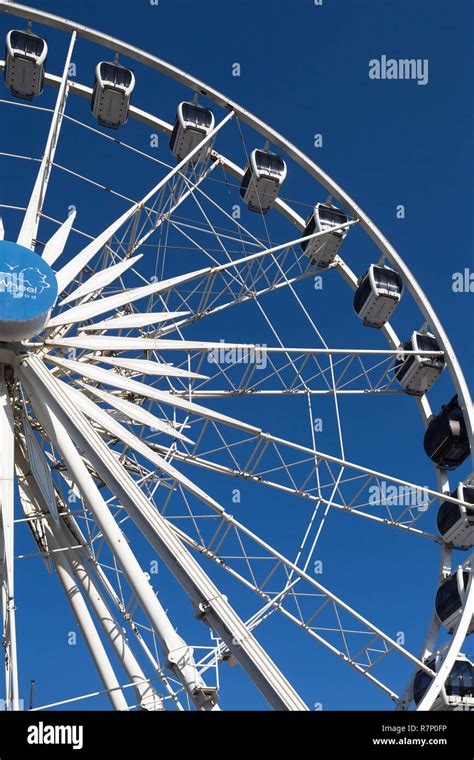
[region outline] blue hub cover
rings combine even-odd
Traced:
[[[38,254],[20,245],[6,241],[0,241],[0,341],[19,341],[31,338],[42,331],[49,318],[50,312],[56,301],[58,293],[56,276],[51,268]]]

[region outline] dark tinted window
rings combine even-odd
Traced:
[[[416,704],[419,704],[425,694],[431,683],[432,677],[424,671],[418,671],[415,677],[413,684],[413,697]],[[433,662],[429,662],[427,666],[433,669]]]
[[[397,380],[401,380],[402,374],[404,375],[411,367],[415,361],[415,357],[411,356],[407,356],[396,360],[394,367]],[[403,344],[403,349],[408,351],[412,350],[412,340],[410,339]]]
[[[474,504],[474,487],[472,486],[463,486],[459,498],[466,502],[470,504]]]
[[[457,586],[457,576],[454,574],[440,586],[436,595],[436,610],[439,618],[443,621],[450,617],[461,607],[461,601]],[[466,585],[468,581],[468,573],[464,571],[464,584]]]
[[[424,437],[424,445],[426,453],[437,463],[447,467],[453,468],[460,465],[469,454],[470,450],[466,427],[461,409],[456,403],[450,402],[429,424]]]
[[[258,169],[274,172],[281,174],[285,172],[285,163],[282,158],[272,153],[257,150],[255,153],[255,162]]]
[[[316,229],[316,225],[314,213],[308,219],[305,230],[302,236],[306,236],[310,235],[314,233]],[[301,246],[302,250],[305,251],[308,245],[311,241],[302,241]]]
[[[368,275],[366,274],[363,279],[361,283],[358,287],[355,293],[353,303],[355,311],[359,314],[371,293],[371,287]]]
[[[132,79],[132,72],[126,68],[109,63],[103,62],[100,66],[100,73],[103,81],[108,84],[110,83],[122,87],[127,88],[130,86]]]
[[[423,351],[440,351],[439,345],[434,336],[424,335],[417,333],[417,340],[418,350]]]
[[[443,502],[439,509],[437,516],[437,523],[438,529],[441,535],[445,535],[452,526],[460,519],[461,511],[459,506],[450,502]]]
[[[44,40],[37,36],[18,31],[14,31],[11,35],[11,42],[12,48],[28,54],[40,56],[44,49]]]
[[[433,336],[416,333],[416,339],[417,349],[421,351],[439,351],[440,349],[438,342]],[[444,365],[444,358],[441,356],[436,357],[432,356],[433,357],[422,357],[423,364],[439,367]]]
[[[473,667],[470,662],[464,661],[457,661],[454,666],[446,682],[446,692],[449,696],[472,697],[474,696]]]
[[[470,662],[457,660],[445,682],[445,688],[447,696],[468,697],[474,697],[474,668]],[[415,677],[413,685],[413,697],[417,706],[425,694],[431,683],[432,679],[428,674],[423,671],[418,671]],[[434,666],[433,660],[427,663],[432,670]]]
[[[241,197],[244,197],[247,190],[248,189],[251,177],[251,171],[250,167],[248,167],[245,172],[244,176],[242,180],[240,191]]]
[[[321,222],[329,222],[338,225],[346,223],[348,220],[347,216],[340,210],[328,206],[320,205],[319,208],[319,217]]]
[[[401,293],[403,287],[402,280],[399,274],[393,270],[383,267],[373,267],[375,282],[377,286],[394,293]]]
[[[190,123],[190,124],[203,129],[208,129],[212,123],[212,115],[210,111],[195,104],[185,102],[182,106],[182,113],[184,121]]]

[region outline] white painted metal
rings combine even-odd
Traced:
[[[0,439],[1,443],[0,464],[0,516],[1,520],[0,545],[2,608],[3,629],[2,634],[2,643],[4,651],[4,662],[6,705],[7,710],[19,710],[19,694],[16,631],[14,579],[14,423],[13,412],[10,402],[10,396],[4,373],[4,367],[0,365]]]
[[[148,426],[151,430],[156,430],[179,440],[193,444],[193,441],[186,436],[170,424],[159,419],[157,417],[140,406],[96,387],[79,381],[79,385],[87,393],[95,396],[99,399],[105,402],[111,407],[116,410],[127,419],[134,422]]]
[[[172,478],[195,496],[213,508],[221,511],[220,505],[194,483],[183,475],[136,436],[127,429],[83,394],[64,383],[64,389],[70,396],[73,403],[88,417],[102,426],[105,431],[121,440],[138,453],[150,461],[156,468]]]
[[[302,154],[281,137],[268,127],[234,104],[230,104],[224,97],[180,71],[136,49],[132,49],[124,43],[120,43],[128,54],[136,53],[135,57],[153,67],[175,77],[178,81],[192,86],[196,89],[205,87],[204,91],[209,97],[217,102],[222,99],[221,105],[233,108],[242,120],[249,123],[270,139],[277,145],[279,139],[284,150],[289,153],[287,149],[289,147],[295,159],[334,194],[334,187],[339,190],[342,198],[348,198],[336,185]],[[461,401],[464,411],[468,414],[471,424],[470,434],[472,438],[472,408],[465,400],[470,400],[466,385],[455,356],[447,340],[440,343],[442,349],[448,347],[450,371],[458,391],[461,389]],[[74,26],[71,22],[61,19],[14,4],[2,2],[0,8],[12,5],[16,13],[29,17],[36,13],[43,20],[58,28],[69,30]],[[383,252],[392,257],[392,264],[397,254],[367,217],[363,217],[363,226],[369,233]],[[405,267],[403,272],[415,298],[423,311],[430,316],[435,316],[429,303],[417,284],[413,279],[409,270]],[[87,29],[83,29],[83,35],[89,39],[93,39],[89,35],[93,35],[94,41],[103,43],[116,50],[118,41]],[[418,402],[425,420],[429,407],[425,397]],[[436,320],[436,328],[433,324],[432,319],[428,319],[431,326],[444,335],[442,328]],[[136,112],[137,117],[150,118]],[[163,124],[164,130],[169,131],[166,124]],[[342,271],[342,263],[337,267]],[[277,141],[271,138],[276,135]]]
[[[414,276],[393,247],[372,221],[352,199],[335,182],[304,154],[280,134],[243,108],[203,82],[153,55],[117,39],[66,19],[26,6],[0,0],[0,9],[25,18],[30,18],[64,31],[74,30],[82,37],[129,56],[201,93],[217,104],[232,111],[241,120],[254,128],[298,163],[318,181],[356,217],[360,220],[362,226],[379,248],[392,262],[404,277],[406,284],[436,335],[440,345],[447,352],[449,369],[458,393],[463,411],[469,421],[468,425],[472,456],[474,457],[474,412],[470,394],[460,366],[449,340],[435,312]],[[167,132],[171,132],[172,126],[162,123]]]
[[[23,415],[22,426],[25,442],[26,455],[31,473],[40,492],[45,506],[52,516],[55,522],[59,523],[59,517],[56,502],[54,487],[52,479],[50,466],[32,429],[25,415]]]
[[[242,121],[257,130],[260,134],[282,150],[312,176],[336,199],[360,221],[362,227],[373,240],[382,252],[402,275],[407,286],[431,327],[442,349],[446,352],[448,367],[457,391],[463,411],[467,420],[472,455],[474,460],[474,411],[468,387],[452,346],[431,304],[410,270],[394,248],[372,221],[346,192],[300,150],[275,130],[218,91],[189,74],[153,55],[123,41],[63,18],[16,3],[11,3],[0,0],[0,9],[25,18],[29,18],[64,31],[75,30],[80,37],[87,39],[138,61],[168,76],[195,91],[200,93],[222,107],[231,111]],[[169,125],[167,132],[173,128]]]
[[[70,548],[74,540],[74,536],[66,530],[64,526],[60,529],[49,522],[48,526],[54,535],[59,548],[67,552],[68,560],[81,589],[91,606],[127,675],[129,682],[133,684],[138,703],[142,709],[152,711],[163,710],[163,704],[152,684],[150,684],[138,661],[130,648],[122,626],[118,622],[108,606],[91,573],[78,550]]]
[[[126,420],[148,426],[151,430],[155,430],[179,441],[183,441],[192,445],[193,441],[178,430],[169,423],[159,419],[153,414],[137,404],[114,395],[92,385],[87,385],[87,383],[79,382],[78,385],[88,394],[96,397],[118,411]]]
[[[77,542],[64,523],[48,519],[47,510],[51,513],[50,504],[44,499],[42,488],[35,475],[29,468],[22,442],[18,439],[16,462],[18,475],[24,496],[22,500],[28,516],[36,515],[43,525],[49,548],[59,550],[50,555],[54,562],[58,560],[57,553],[62,554],[67,557],[68,566],[62,576],[66,584],[65,589],[74,589],[71,583],[71,569],[79,584],[83,594],[88,600],[129,679],[135,686],[138,702],[144,709],[151,710],[162,709],[162,703],[153,687],[149,682],[130,648],[123,630],[111,612],[89,569],[81,551],[73,547]],[[103,656],[98,660],[98,669],[114,709],[128,709],[122,692],[110,666],[104,657],[105,653],[99,638],[99,648],[91,652],[96,661],[99,653]],[[80,601],[75,610],[83,617],[84,607]],[[92,639],[88,644],[95,646],[98,639]]]
[[[206,375],[188,371],[171,365],[153,361],[140,359],[132,359],[104,356],[100,355],[88,355],[87,359],[130,370],[141,374],[154,376],[177,377],[191,379],[206,379]]]
[[[46,244],[41,257],[51,266],[53,265],[63,252],[76,217],[76,210],[73,210],[64,222]]]
[[[26,517],[36,523],[41,523],[45,546],[39,545],[40,550],[46,550],[55,567],[58,578],[78,624],[105,690],[113,708],[117,710],[128,710],[128,706],[103,644],[91,616],[79,587],[75,580],[68,556],[69,552],[62,551],[51,528],[54,523],[49,524],[41,509],[41,492],[34,479],[29,472],[28,464],[23,453],[17,450],[16,467],[19,484],[20,498]]]
[[[134,214],[145,206],[151,198],[155,195],[180,172],[199,150],[210,142],[214,137],[228,122],[233,116],[232,111],[207,135],[203,137],[202,141],[173,169],[137,203],[133,205],[99,235],[84,249],[66,264],[57,274],[59,295],[70,284],[83,268],[102,248],[108,241]]]
[[[104,536],[121,566],[130,585],[141,602],[142,606],[160,641],[171,668],[182,683],[196,707],[202,710],[216,709],[217,704],[208,700],[205,685],[195,666],[192,650],[176,632],[127,543],[122,533],[75,447],[64,424],[71,428],[71,419],[63,412],[71,403],[71,399],[61,388],[57,381],[53,381],[55,392],[62,398],[63,408],[54,410],[45,404],[46,399],[51,400],[50,391],[43,397],[46,386],[39,382],[39,376],[35,371],[44,372],[51,377],[39,362],[39,367],[34,356],[22,363],[20,373],[34,406],[35,412],[66,464],[82,496],[100,526]],[[76,406],[74,413],[88,429],[92,430]],[[53,407],[57,406],[53,400]]]
[[[40,390],[48,404],[48,435],[61,441],[61,452],[77,482],[89,496],[87,500],[106,536],[119,530],[71,442],[59,417],[63,418],[77,442],[86,451],[89,458],[106,483],[121,501],[144,534],[156,549],[210,625],[226,643],[265,697],[275,709],[307,710],[304,703],[215,586],[177,538],[170,526],[150,504],[138,486],[123,469],[97,434],[90,426],[77,408],[72,418],[64,414],[70,400],[57,381],[35,356],[23,360],[18,371],[29,392],[36,401],[36,411],[42,407],[35,394]],[[124,546],[120,531],[114,542],[114,549],[125,571]],[[146,611],[146,595],[142,590],[141,599]],[[198,687],[202,699],[202,687]],[[129,581],[135,580],[132,573]],[[106,525],[111,520],[114,525]]]
[[[127,628],[144,653],[147,660],[158,675],[168,695],[176,707],[178,711],[183,711],[183,707],[158,661],[145,642],[132,616],[110,581],[97,558],[93,553],[90,546],[73,515],[68,513],[67,522],[63,520],[63,528],[70,545],[76,540],[78,544],[78,549],[72,549],[72,566],[86,594],[96,596],[94,589],[97,588],[97,594],[103,600],[106,607],[113,606],[116,610],[116,618],[123,621],[124,628],[117,622],[118,627],[121,633],[125,638],[125,642],[118,655],[132,682],[136,684],[136,688],[143,695],[141,705],[143,709],[153,710],[161,708],[154,695],[152,703],[149,697],[150,693],[155,691],[151,684],[139,683],[135,677],[141,673],[140,665],[134,665],[134,654],[130,649],[132,659],[128,660],[127,652],[128,642],[126,635]],[[83,565],[87,573],[87,581],[81,570]],[[76,554],[80,569],[76,571]],[[97,614],[101,617],[100,609]]]
[[[66,310],[50,320],[47,325],[47,329],[63,325],[86,321],[98,315],[106,313],[121,306],[164,291],[176,286],[187,282],[195,277],[194,272],[193,274],[183,275],[121,292],[115,295],[109,296],[84,303]],[[60,275],[62,270],[58,274],[58,281]],[[88,288],[83,288],[86,292]],[[99,276],[96,280],[100,280]]]
[[[21,245],[33,249],[40,217],[58,142],[68,92],[67,85],[68,73],[77,34],[73,31],[66,59],[61,83],[58,94],[44,153],[35,184],[17,241]]]
[[[451,671],[465,639],[472,624],[474,613],[474,593],[473,572],[474,568],[471,559],[470,566],[470,578],[468,587],[463,602],[463,611],[458,623],[454,631],[451,643],[436,676],[430,686],[417,708],[418,711],[425,711],[430,709],[434,703],[445,681],[447,676]]]
[[[106,370],[88,363],[56,358],[51,356],[47,359],[59,367],[72,371],[84,377],[135,393],[146,398],[152,398],[158,401],[188,412],[197,414],[205,418],[211,419],[246,431],[255,433],[258,429],[251,425],[199,405],[158,389],[150,385],[138,382],[111,370]]]
[[[85,283],[79,287],[69,296],[60,302],[59,306],[62,306],[71,301],[76,300],[90,294],[100,290],[108,285],[112,282],[143,257],[143,253],[135,256],[101,270],[87,279]]]
[[[87,325],[79,328],[81,330],[93,331],[100,330],[109,331],[107,330],[142,328],[154,324],[170,321],[174,321],[187,315],[190,312],[183,311],[179,312],[164,312],[146,313],[142,314],[138,313],[115,317],[104,321]]]

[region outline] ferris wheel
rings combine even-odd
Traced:
[[[54,689],[30,709],[68,708],[101,698],[116,710],[221,710],[228,705],[234,681],[246,679],[274,710],[307,710],[313,707],[305,681],[333,668],[342,693],[346,677],[371,689],[381,709],[474,710],[474,681],[468,634],[474,630],[473,546],[474,542],[473,405],[463,372],[437,314],[404,260],[355,201],[307,156],[264,122],[195,77],[126,42],[40,10],[0,1],[6,33],[1,160],[8,163],[14,198],[1,197],[0,284],[0,467],[2,607],[6,710],[24,707],[25,594],[19,604],[14,586],[26,572],[31,603],[49,578],[66,598],[97,674],[89,689],[76,691],[74,673],[50,673]],[[421,587],[400,590],[400,605],[382,596],[391,563],[374,571],[362,542],[369,534],[375,557],[389,557],[392,546],[420,546]],[[423,597],[425,640],[397,636],[409,593]],[[381,584],[372,594],[355,594],[355,566],[361,583]],[[338,557],[321,575],[316,569],[322,555]],[[411,478],[413,455],[419,458],[420,479]],[[47,647],[47,630],[30,634]],[[48,593],[41,606],[54,608],[55,599]],[[414,432],[421,414],[425,437]],[[30,553],[17,549],[26,534]]]

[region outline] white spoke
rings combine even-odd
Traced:
[[[0,460],[0,499],[1,519],[0,552],[2,589],[3,644],[4,652],[6,703],[8,710],[19,710],[19,695],[16,632],[14,584],[14,423],[9,393],[2,368],[1,367],[0,386],[0,439],[1,443]]]
[[[219,131],[233,116],[232,111],[218,124],[212,132],[208,135],[171,171],[137,203],[131,207],[105,230],[91,243],[61,269],[57,274],[59,294],[63,292],[66,287],[72,283],[74,279],[84,267],[102,248],[113,235],[131,218],[142,208],[184,167],[194,155],[213,139]]]
[[[293,709],[305,709],[304,703],[214,585],[175,536],[172,530],[151,506],[133,480],[125,473],[105,445],[76,408],[74,416],[69,418],[69,423],[88,450],[88,454],[111,488],[119,494],[122,501],[140,528],[167,562],[170,569],[178,578],[208,622],[235,653],[237,657],[274,708]],[[76,481],[83,482],[89,493],[88,501],[92,509],[95,504],[96,515],[104,531],[112,536],[117,529],[115,522],[106,528],[111,519],[105,511],[102,498],[98,492],[94,494],[92,481],[71,448],[65,428],[49,407],[47,414],[50,433],[60,437],[63,457],[68,449],[69,461],[76,471]],[[60,403],[65,409],[71,400],[37,358],[31,358],[24,361],[21,368],[21,375],[30,393],[38,403],[36,395],[39,385],[56,412],[62,414]],[[122,559],[122,565],[131,563],[124,555],[125,548],[117,535],[115,550]],[[197,697],[202,699],[204,692],[200,691]],[[144,588],[141,593],[142,598],[146,599]],[[192,694],[197,690],[193,683]],[[158,623],[156,614],[153,619]],[[161,630],[161,623],[156,629]],[[135,574],[130,573],[132,580]]]
[[[6,197],[0,207],[0,551],[6,708],[20,708],[15,627],[15,590],[24,586],[20,573],[25,567],[32,594],[44,588],[31,565],[49,573],[67,599],[99,680],[81,689],[59,677],[39,709],[109,703],[114,710],[219,710],[221,686],[232,690],[232,672],[220,679],[220,668],[237,663],[273,709],[305,710],[315,695],[301,676],[300,636],[334,654],[399,710],[474,709],[473,694],[448,693],[459,667],[474,668],[466,643],[474,608],[471,507],[474,413],[466,379],[438,316],[406,263],[358,204],[290,141],[224,94],[138,47],[53,14],[0,0],[0,12],[27,20],[27,30],[8,35],[2,70],[9,90],[0,101],[5,126],[0,160],[15,179],[7,188],[28,188],[27,198]],[[420,655],[412,647],[421,636],[418,621],[397,620],[406,608],[389,595],[414,593],[385,576],[413,551],[424,582],[426,564],[438,552],[437,589]],[[452,619],[443,619],[440,585],[455,578],[458,590]],[[337,683],[341,706],[350,706],[344,687],[344,668]],[[442,448],[436,439],[442,422],[450,421]],[[150,98],[166,77],[166,99]],[[347,566],[334,566],[340,550],[349,551]],[[94,83],[77,81],[86,71],[97,73]],[[436,584],[418,589],[425,602]],[[15,246],[7,230],[21,228]],[[363,584],[370,585],[370,600],[364,605]],[[205,626],[187,620],[186,609]],[[290,684],[299,677],[301,696]],[[406,646],[395,632],[406,632]]]
[[[62,78],[52,119],[45,150],[35,184],[17,241],[21,245],[32,249],[36,237],[39,219],[43,204],[58,142],[68,91],[68,74],[77,34],[73,31],[71,38]]]

